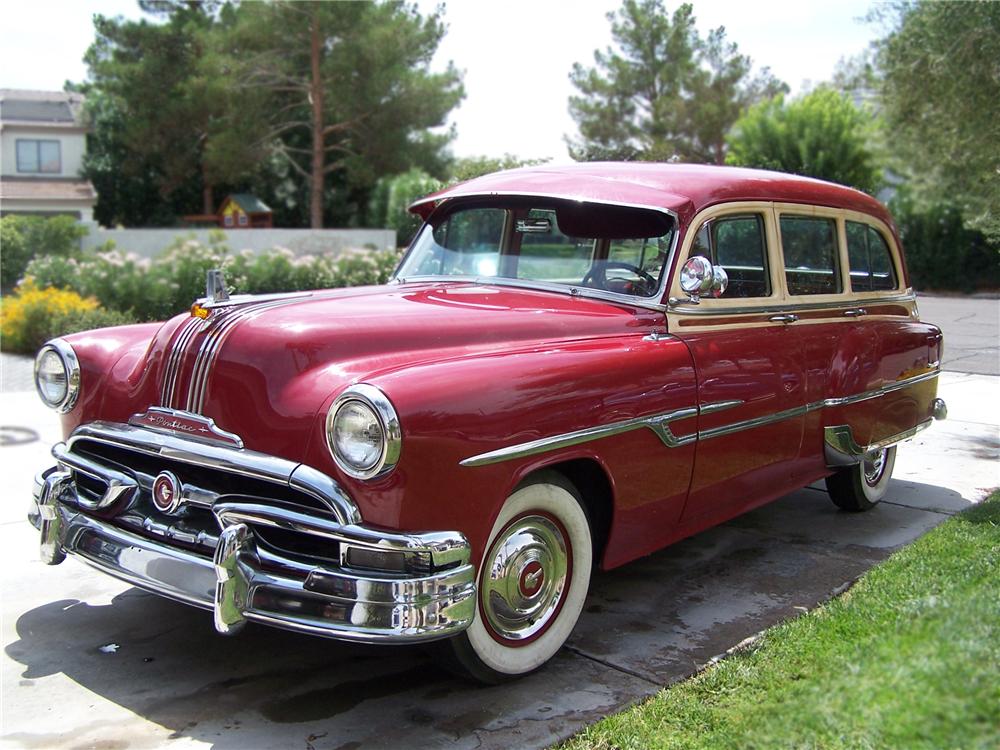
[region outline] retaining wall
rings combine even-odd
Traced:
[[[211,231],[222,231],[226,236],[226,243],[235,253],[247,249],[257,252],[268,250],[276,247],[286,248],[298,255],[334,252],[338,253],[352,249],[372,249],[381,250],[394,249],[396,240],[395,231],[386,229],[245,229],[217,230],[176,228],[166,229],[105,229],[91,225],[89,234],[82,240],[82,248],[88,249],[102,245],[109,240],[113,241],[118,249],[144,257],[155,257],[179,237],[194,237],[206,244]]]

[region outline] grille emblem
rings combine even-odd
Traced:
[[[181,504],[182,494],[180,481],[172,472],[162,471],[154,481],[152,491],[153,502],[156,508],[162,512],[168,514],[174,513]]]

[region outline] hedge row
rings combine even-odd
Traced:
[[[21,285],[4,300],[0,313],[4,350],[31,353],[48,338],[88,328],[142,321],[162,320],[188,308],[194,300],[204,295],[207,270],[222,268],[231,293],[268,293],[386,283],[400,258],[396,252],[372,252],[297,256],[284,248],[258,254],[248,251],[232,254],[220,232],[204,244],[192,239],[180,238],[152,261],[108,247],[90,253],[76,252],[41,255],[27,263]]]

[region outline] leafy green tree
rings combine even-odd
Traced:
[[[397,237],[397,246],[407,245],[421,224],[420,218],[408,212],[409,205],[414,201],[443,187],[443,183],[419,168],[414,168],[401,174],[380,179],[372,196],[371,217],[380,226],[395,229]]]
[[[129,145],[127,116],[119,101],[92,85],[73,86],[86,96],[85,108],[90,127],[82,172],[93,184],[97,193],[94,215],[95,221],[104,226],[169,226],[175,224],[177,215],[191,212],[193,207],[199,205],[203,194],[200,177],[197,171],[165,196],[160,190],[163,180],[157,155],[136,153]]]
[[[574,64],[570,77],[580,95],[570,97],[569,108],[582,135],[578,141],[568,140],[572,157],[579,159],[669,159],[721,163],[725,154],[725,134],[742,111],[755,102],[788,90],[766,70],[751,78],[751,59],[740,54],[736,45],[727,41],[724,27],[716,28],[703,40],[697,32],[692,6],[686,2],[670,15],[661,0],[625,0],[619,10],[608,14],[614,46],[594,53],[595,67]]]
[[[821,87],[798,99],[786,103],[783,95],[755,106],[736,122],[727,140],[729,147],[726,164],[762,168],[809,176],[850,186],[873,194],[881,182],[880,170],[868,145],[871,118],[855,106],[847,97],[832,89]]]
[[[440,125],[464,95],[459,72],[451,64],[443,73],[431,73],[428,66],[446,29],[437,12],[424,18],[414,7],[395,2],[363,3],[276,2],[242,4],[233,11],[234,24],[222,37],[220,68],[226,71],[227,87],[238,93],[243,105],[237,115],[254,135],[252,145],[276,150],[309,186],[309,216],[311,227],[324,226],[324,199],[329,176],[339,172],[342,184],[373,184],[379,174],[398,172],[415,163],[434,162],[453,134],[430,134],[426,129]]]
[[[895,28],[877,44],[876,63],[882,109],[895,149],[909,167],[912,189],[932,200],[957,200],[969,225],[983,230],[995,244],[1000,245],[1000,62],[1000,2],[931,2],[920,0],[916,2],[896,2],[882,13]]]
[[[235,125],[242,121],[234,115],[240,101],[216,68],[216,60],[211,56],[212,42],[221,20],[216,3],[163,1],[141,2],[144,10],[162,17],[162,22],[94,16],[96,39],[85,55],[91,81],[88,92],[101,98],[95,108],[96,156],[87,166],[93,173],[101,170],[101,159],[108,159],[123,149],[128,156],[114,161],[125,177],[141,182],[153,180],[162,199],[168,199],[200,182],[202,213],[214,213],[216,185],[240,179],[253,172],[264,153]],[[111,133],[98,132],[97,128],[111,127]]]
[[[533,166],[545,163],[547,159],[522,159],[510,153],[506,153],[501,157],[474,156],[457,159],[451,168],[447,183],[452,184],[469,180],[477,177],[495,172],[527,166]]]

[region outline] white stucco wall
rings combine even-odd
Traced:
[[[297,255],[335,253],[353,249],[372,249],[383,250],[395,248],[395,231],[386,229],[236,229],[222,230],[226,237],[226,243],[233,252],[248,250],[259,252],[277,247],[289,249]],[[207,243],[210,230],[166,229],[105,229],[93,226],[82,244],[85,249],[97,247],[112,239],[119,251],[135,253],[141,257],[155,257],[179,237],[185,238],[193,236],[203,243]]]
[[[66,132],[55,129],[5,126],[0,134],[0,174],[6,176],[37,177],[41,179],[50,179],[56,177],[67,177],[78,178],[81,169],[86,146],[85,136],[84,132]],[[61,173],[17,173],[16,144],[17,139],[46,140],[54,140],[60,142],[61,166]]]

